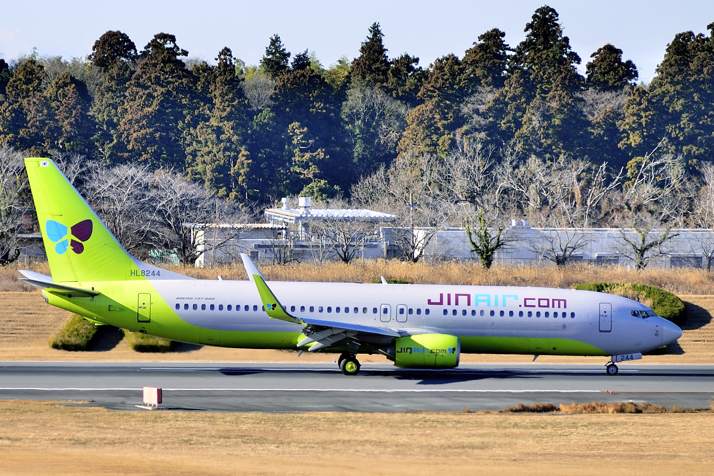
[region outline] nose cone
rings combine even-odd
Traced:
[[[682,336],[682,329],[678,326],[670,321],[665,319],[661,319],[661,325],[662,341],[663,345],[668,345],[674,342]]]

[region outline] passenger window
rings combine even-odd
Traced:
[[[416,315],[421,315],[421,308],[417,308],[416,311]]]
[[[523,317],[524,315],[523,311],[519,311],[518,314],[519,317]]]
[[[180,304],[178,303],[175,304],[175,309],[178,310],[180,309]]]
[[[412,309],[414,308],[409,308],[408,310],[408,314],[411,315],[412,315],[414,310]]]
[[[332,311],[332,310],[331,306],[327,306],[327,313],[331,313]]]
[[[532,317],[532,311],[528,311],[527,313],[527,317],[530,318]]]
[[[556,318],[558,317],[558,312],[556,311],[553,312],[553,317]]]
[[[315,306],[309,306],[309,312],[313,313],[315,308],[313,307]]]
[[[232,305],[228,304],[227,307],[227,311],[230,311],[228,312],[232,311]]]
[[[188,310],[189,309],[189,305],[188,304],[184,304],[184,310]]]
[[[257,305],[253,305],[253,311],[257,312],[258,308],[258,307]]]
[[[549,316],[549,312],[547,311],[545,311],[544,316],[546,318],[550,317]]]
[[[206,310],[206,304],[201,304],[201,310]]]
[[[367,307],[363,307],[362,309],[362,313],[365,314],[367,314],[368,310]]]
[[[245,312],[249,311],[250,308],[249,305],[245,305],[244,307],[244,311],[247,311]]]
[[[193,304],[193,310],[197,310],[198,308],[197,304]]]
[[[426,308],[428,309],[425,309],[424,313],[426,314],[424,315],[429,315],[430,313],[430,309]]]
[[[462,315],[465,316],[467,315],[467,310],[465,309],[462,310]]]
[[[340,313],[340,306],[337,306],[335,309],[335,313]]]
[[[541,314],[541,313],[540,311],[536,311],[536,318],[539,318]]]
[[[295,311],[296,307],[293,305],[290,306],[290,311],[293,312]]]
[[[318,306],[318,312],[321,313],[323,312],[323,306]]]
[[[575,318],[575,313],[573,312],[571,312],[571,318]]]
[[[455,309],[452,310],[452,315],[455,316],[457,315],[457,310]]]
[[[359,308],[358,307],[354,307],[353,309],[353,313],[356,314],[360,313],[359,312]]]
[[[306,306],[302,305],[300,307],[300,312],[304,312],[305,311],[305,307]]]
[[[513,317],[514,315],[514,311],[510,310],[508,314],[510,316],[508,317]]]
[[[501,317],[504,317],[505,313],[502,309],[499,313],[500,318]]]
[[[211,310],[209,311],[213,311],[215,310],[215,306],[214,304],[210,304],[209,309]]]
[[[489,313],[491,317],[495,316],[495,312],[494,310],[490,310],[490,313]]]
[[[483,309],[479,311],[479,313],[480,317],[484,317],[485,316],[485,312]]]
[[[224,306],[222,305],[224,304],[219,304],[218,309],[219,311],[223,311]]]
[[[446,316],[448,315],[448,311],[447,309],[443,309],[443,315]]]
[[[264,305],[261,305],[261,311],[265,311],[265,309]]]
[[[399,310],[399,314],[402,315],[404,314],[405,309],[402,307],[400,307]]]
[[[375,307],[373,307],[372,312],[373,314],[377,314],[378,312],[377,308]]]

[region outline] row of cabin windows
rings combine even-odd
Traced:
[[[523,311],[521,310],[517,312],[517,317],[533,317],[540,318],[541,316],[547,318],[551,317],[556,318],[560,317],[563,318],[568,318],[568,312],[563,311],[557,312],[559,311]],[[483,309],[477,311],[476,309],[471,309],[470,314],[473,318],[477,316],[484,317],[488,314],[489,316],[494,317],[497,315],[495,310],[491,310],[487,312]],[[503,317],[507,316],[512,317],[516,317],[516,311],[512,310],[507,311],[503,310],[498,311],[498,316]],[[459,309],[452,309],[450,314],[453,316],[459,315]],[[464,316],[470,315],[467,309],[462,309],[460,314]],[[443,309],[443,316],[449,316],[449,309]],[[570,312],[569,314],[570,318],[575,318],[575,312]]]
[[[222,304],[199,304],[201,305],[195,303],[191,305],[184,303],[182,309],[187,310],[191,309],[195,311],[201,309],[199,310],[204,310],[216,311],[214,310],[223,311],[224,309],[227,311],[233,311],[233,305],[229,304],[225,306]],[[246,312],[251,310],[257,313],[258,307],[257,305],[244,305],[242,309]],[[241,305],[235,304],[235,312],[241,312]],[[181,304],[176,302],[175,307],[176,311],[181,309]],[[263,305],[260,310],[265,310]]]
[[[183,310],[191,309],[195,311],[199,309],[203,311],[207,310],[214,311],[233,311],[233,305],[213,304],[193,304],[183,303]],[[534,317],[539,318],[542,316],[546,318],[552,317],[555,318],[568,318],[568,313],[564,311],[558,312],[542,311],[521,311],[517,312],[518,317]],[[430,315],[430,309],[399,307],[397,311],[398,315],[404,315],[406,311],[410,315]],[[317,308],[317,312],[321,313],[325,312],[330,313],[334,311],[332,306],[305,306],[303,305],[299,307],[300,312],[304,312],[308,311],[313,314]],[[484,317],[488,314],[484,309],[479,310],[471,309],[470,314],[473,318],[477,316]],[[517,313],[512,310],[507,311],[501,310],[497,312],[500,317],[514,317]],[[368,307],[353,307],[351,311],[355,314],[368,314]],[[243,311],[247,312],[251,311],[258,312],[258,305],[243,305]],[[459,309],[452,309],[450,313],[448,309],[443,309],[443,315],[448,317],[449,313],[453,316],[459,315]],[[343,310],[345,314],[350,312],[350,307],[346,306],[343,308],[336,306],[334,312],[339,313]],[[462,309],[460,314],[463,316],[469,316],[469,309]],[[492,317],[496,316],[496,310],[489,310],[488,315]],[[299,306],[291,305],[289,310],[294,313]],[[235,304],[235,312],[241,312],[241,305]],[[372,314],[378,314],[378,307],[372,307]],[[175,309],[181,310],[181,304],[176,302]],[[570,318],[575,318],[575,312],[570,312]],[[389,309],[385,307],[384,313],[389,314]],[[261,310],[264,311],[264,306],[260,306]]]
[[[233,305],[229,304],[225,306],[222,304],[193,304],[183,303],[183,310],[197,310],[224,311],[233,311]],[[351,309],[354,314],[367,314],[369,310],[368,307],[355,307],[351,308],[348,306],[334,306],[334,313],[349,313]],[[333,306],[305,306],[303,305],[298,308],[300,312],[308,312],[313,313],[317,310],[320,314],[324,312],[333,313]],[[411,315],[415,313],[418,315],[430,315],[430,309],[426,309],[416,308],[418,309],[409,308],[407,312]],[[258,305],[243,305],[243,311],[247,312],[251,310],[257,313]],[[299,306],[290,305],[290,312],[295,312]],[[236,313],[241,311],[241,305],[236,304],[235,308]],[[372,307],[372,314],[378,314],[378,307]],[[176,302],[175,310],[181,310],[181,304]],[[399,314],[404,314],[405,308],[399,308]],[[260,310],[265,310],[263,305]],[[390,312],[386,308],[385,313]]]

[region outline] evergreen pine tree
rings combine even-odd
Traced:
[[[464,78],[463,82],[469,94],[475,93],[478,87],[484,87],[501,88],[505,82],[509,47],[504,40],[506,33],[498,29],[492,29],[479,36],[476,43],[466,51],[462,61]]]
[[[352,81],[363,85],[372,86],[384,86],[387,82],[390,65],[386,49],[383,42],[383,34],[379,23],[375,22],[369,27],[369,34],[366,40],[362,43],[359,56],[355,58],[352,64]]]
[[[275,34],[269,38],[269,44],[266,48],[265,53],[260,62],[262,68],[271,78],[276,79],[282,74],[288,71],[289,67],[289,60],[291,55],[285,48],[279,35]]]
[[[587,76],[586,83],[587,87],[595,88],[604,91],[609,91],[621,89],[630,84],[638,78],[638,73],[635,65],[631,60],[622,61],[622,51],[611,44],[606,44],[591,55],[592,60],[586,65]]]
[[[187,56],[187,52],[179,47],[174,36],[166,33],[159,33],[146,45],[139,58],[136,71],[129,82],[124,101],[120,109],[120,121],[116,130],[125,150],[125,160],[144,162],[153,167],[165,166],[183,168],[185,161],[183,134],[192,126],[193,114],[200,111],[193,78],[180,57]]]
[[[120,107],[124,103],[128,83],[134,71],[137,57],[136,46],[126,34],[119,31],[107,31],[95,43],[89,59],[100,70],[100,78],[94,92],[94,96],[90,108],[90,113],[96,125],[93,141],[100,157],[105,163],[117,163],[121,151],[121,143],[118,139],[117,128],[120,121]]]
[[[50,83],[45,93],[49,104],[53,112],[54,121],[52,142],[53,147],[63,152],[82,155],[86,157],[91,157],[93,151],[92,142],[94,123],[89,113],[91,100],[85,84],[72,76],[68,72],[64,72]]]

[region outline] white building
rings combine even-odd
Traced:
[[[397,217],[391,214],[365,209],[352,209],[318,208],[312,206],[312,201],[310,197],[298,197],[298,208],[290,208],[287,198],[282,198],[282,208],[270,208],[265,211],[265,215],[267,223],[288,225],[288,230],[296,234],[297,238],[301,240],[307,240],[310,236],[310,224],[317,222],[357,222],[374,224],[376,227],[396,221]]]

